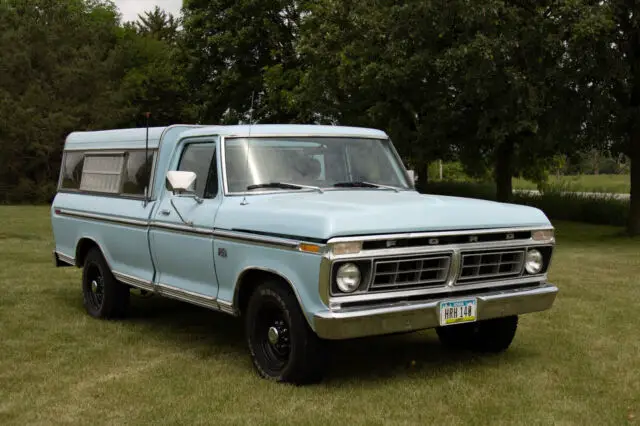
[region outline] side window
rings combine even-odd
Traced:
[[[145,195],[145,187],[149,187],[150,183],[150,178],[154,161],[154,153],[150,151],[145,159],[145,151],[132,151],[127,154],[127,158],[123,179],[122,193],[126,195]]]
[[[77,152],[69,151],[64,154],[64,159],[61,172],[62,177],[61,180],[61,189],[79,190],[83,170],[84,160],[84,152]]]
[[[197,178],[195,185],[195,193],[202,198],[214,198],[217,194],[218,190],[217,169],[215,159],[215,143],[194,143],[186,146],[183,151],[178,168],[179,171],[190,171],[196,173]]]

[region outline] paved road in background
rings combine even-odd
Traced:
[[[599,198],[613,198],[621,200],[630,200],[630,194],[616,193],[589,192],[565,192],[562,194],[576,194],[580,196],[586,197]],[[540,192],[537,190],[513,190],[514,193],[523,193],[533,195],[540,195]]]

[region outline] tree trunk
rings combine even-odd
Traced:
[[[635,236],[640,235],[640,130],[637,125],[631,135],[629,151],[630,159],[630,170],[631,196],[627,230],[629,234]]]
[[[514,154],[514,144],[512,140],[506,139],[497,149],[496,155],[495,170],[496,195],[497,201],[506,202],[511,201],[512,195],[513,158]]]
[[[631,86],[628,115],[628,127],[627,150],[630,160],[630,182],[631,186],[630,191],[631,199],[627,226],[627,230],[630,235],[640,235],[640,125],[639,121],[640,115],[640,30],[636,27],[632,28],[627,28],[628,47],[627,58],[630,68],[630,80]],[[639,11],[637,5],[633,10],[633,20],[637,19],[636,16]],[[624,12],[628,16],[630,12],[626,11]]]
[[[425,160],[423,161],[419,161],[415,166],[414,171],[418,178],[418,180],[416,183],[416,190],[421,193],[427,193],[428,175],[428,169],[429,163]]]

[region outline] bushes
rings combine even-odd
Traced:
[[[629,207],[629,200],[616,199],[614,195],[601,197],[602,196],[585,195],[563,191],[557,188],[547,188],[543,194],[524,192],[515,193],[512,200],[513,203],[527,205],[541,209],[551,219],[575,221],[596,224],[619,226],[626,226]],[[495,188],[492,184],[482,183],[448,182],[434,182],[427,185],[427,192],[433,194],[448,195],[491,200],[495,200]]]

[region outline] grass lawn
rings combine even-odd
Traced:
[[[560,176],[559,178],[550,175],[548,183],[554,186],[559,187],[567,191],[584,192],[629,193],[630,191],[630,175],[586,175]],[[514,189],[537,189],[537,185],[524,179],[514,178],[513,183]]]
[[[194,424],[198,423],[269,424],[437,424],[441,425],[518,424],[640,424],[640,242],[618,236],[618,229],[557,222],[558,245],[550,276],[562,290],[552,311],[523,316],[513,347],[500,356],[480,356],[443,350],[433,331],[336,343],[330,373],[321,385],[299,388],[260,380],[253,371],[238,319],[156,296],[149,299],[133,298],[131,318],[118,322],[94,321],[83,312],[79,269],[52,267],[52,240],[47,207],[0,207],[0,424]]]

